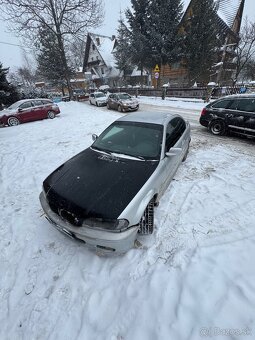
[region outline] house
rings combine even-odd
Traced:
[[[118,86],[119,79],[121,75],[120,71],[116,67],[116,62],[114,57],[113,52],[116,42],[115,36],[110,37],[102,35],[92,33],[88,33],[86,43],[85,54],[83,66],[83,71],[87,80],[92,88],[99,87],[103,85]]]
[[[219,33],[222,37],[222,47],[216,52],[217,54],[218,62],[214,64],[213,72],[209,80],[222,85],[227,85],[232,82],[232,77],[236,67],[235,60],[236,55],[235,51],[238,45],[239,39],[239,34],[242,18],[245,0],[215,0],[217,8],[217,17],[220,31]],[[185,59],[182,59],[169,65],[161,65],[160,75],[161,83],[166,83],[168,82],[173,85],[187,84],[189,78],[188,71],[185,66]],[[194,0],[183,0],[184,8],[184,14],[179,26],[179,33],[185,32],[185,25],[189,20],[189,19],[192,14],[192,5],[194,4]]]

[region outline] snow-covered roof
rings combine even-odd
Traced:
[[[92,41],[96,47],[101,56],[105,63],[107,67],[114,67],[116,62],[113,54],[112,54],[115,42],[116,39],[114,37],[113,39],[110,37],[92,33],[90,33],[90,38],[91,36]],[[99,45],[98,43],[99,41]]]
[[[232,28],[233,23],[242,0],[214,0],[218,8],[217,12],[219,17],[230,27],[228,28]],[[185,13],[191,0],[183,0],[183,9]]]

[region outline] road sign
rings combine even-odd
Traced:
[[[157,72],[156,71],[154,75],[155,79],[158,79],[159,77],[159,73]]]
[[[158,65],[157,63],[154,69],[154,72],[160,72],[160,70]]]

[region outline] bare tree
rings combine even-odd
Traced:
[[[29,39],[34,42],[39,29],[43,26],[49,28],[56,37],[61,56],[61,60],[65,71],[65,78],[69,93],[72,97],[72,90],[70,80],[70,72],[68,72],[68,47],[71,41],[78,36],[85,36],[86,31],[90,28],[99,26],[102,22],[104,14],[102,0],[0,0],[0,8],[3,14],[10,22],[9,29],[17,34]]]
[[[246,67],[249,62],[253,59],[254,59],[255,53],[255,23],[253,23],[249,22],[247,18],[246,18],[243,26],[240,33],[240,41],[238,47],[237,45],[236,54],[236,69],[235,76],[233,80],[233,83],[235,83],[242,72]]]

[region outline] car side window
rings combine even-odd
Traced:
[[[32,103],[33,102],[26,102],[22,104],[18,107],[21,109],[25,109],[29,108],[33,106]]]
[[[184,120],[181,118],[177,117],[173,119],[168,123],[166,131],[166,138],[165,149],[166,153],[170,148],[173,147],[180,138],[184,132],[186,128],[186,124]]]
[[[237,110],[238,102],[238,100],[233,100],[231,104],[230,102],[230,104],[227,108],[231,110]]]
[[[42,102],[38,100],[34,100],[36,101],[33,101],[34,106],[41,106],[42,104]]]
[[[212,104],[212,107],[215,108],[224,108],[222,109],[226,108],[231,104],[232,100],[228,99],[229,100],[223,100],[217,101],[217,102]]]
[[[255,112],[255,99],[240,99],[237,106],[237,110],[242,111],[251,112]]]

